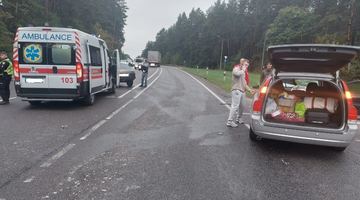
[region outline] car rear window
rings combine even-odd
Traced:
[[[142,63],[144,61],[141,59],[136,59],[135,62],[138,63]]]
[[[75,54],[74,45],[70,44],[43,43],[20,43],[19,60],[20,64],[26,64],[49,65],[75,65]]]

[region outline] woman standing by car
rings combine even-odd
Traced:
[[[260,86],[268,77],[272,77],[270,76],[274,75],[274,70],[271,62],[269,62],[265,65],[267,66],[264,66],[262,70],[262,74],[260,80]]]

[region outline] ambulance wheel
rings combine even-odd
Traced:
[[[85,97],[83,101],[85,104],[85,105],[90,106],[94,104],[95,100],[95,95],[93,94],[88,95],[90,96]]]
[[[133,81],[127,81],[127,85],[128,87],[132,87],[133,85]]]
[[[41,101],[28,101],[31,106],[37,106],[41,105]]]

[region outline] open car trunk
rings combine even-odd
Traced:
[[[269,88],[267,96],[265,100],[264,108],[263,112],[265,121],[273,123],[302,126],[311,127],[338,129],[342,128],[346,120],[345,111],[345,104],[339,87],[331,81],[327,80],[308,80],[289,78],[281,78],[283,79],[276,80]]]
[[[330,74],[334,75],[337,71],[344,67],[354,59],[358,55],[360,51],[360,47],[351,46],[331,45],[309,44],[297,44],[295,45],[288,45],[270,46],[268,49],[269,58],[273,65],[277,73],[284,72],[316,73],[326,74]]]

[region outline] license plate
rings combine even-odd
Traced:
[[[118,76],[123,77],[129,77],[129,74],[121,74]]]
[[[27,83],[33,84],[37,84],[44,83],[44,79],[40,78],[26,78],[25,81]]]

